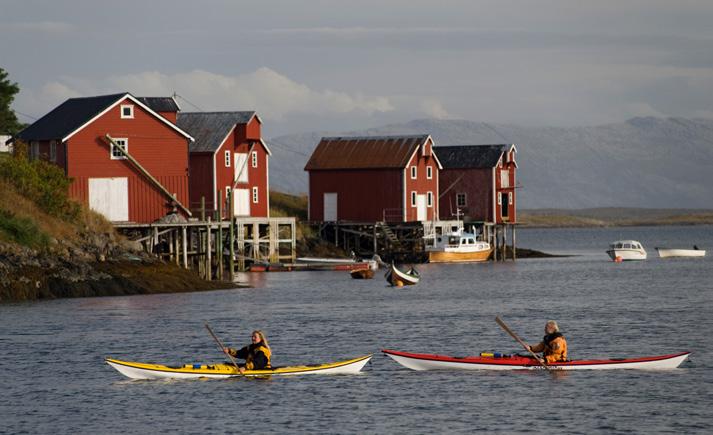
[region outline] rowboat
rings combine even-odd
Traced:
[[[420,275],[416,269],[412,267],[406,272],[400,270],[392,263],[384,276],[391,286],[395,286],[400,287],[406,285],[413,285],[417,284],[420,280]]]
[[[357,269],[350,272],[351,277],[355,279],[372,279],[374,275],[374,271],[368,268],[363,268],[361,269]]]
[[[383,350],[382,352],[403,366],[416,371],[429,370],[527,370],[542,369],[541,365],[533,358],[519,355],[497,357],[493,356],[473,356],[459,357],[430,354],[420,354],[388,350]],[[689,355],[690,351],[681,353],[647,357],[592,360],[575,360],[549,364],[551,368],[561,370],[591,370],[614,369],[646,369],[650,370],[673,369],[681,365]]]
[[[606,252],[614,262],[615,261],[646,260],[647,258],[647,253],[643,247],[638,241],[632,240],[623,240],[611,243],[608,250]]]
[[[707,251],[703,250],[700,250],[695,245],[693,249],[685,249],[665,248],[661,248],[657,247],[656,249],[660,258],[683,257],[704,257]]]
[[[155,364],[123,361],[110,358],[106,359],[106,363],[130,379],[192,379],[207,378],[220,379],[243,376],[251,377],[274,376],[289,376],[313,374],[358,374],[373,356],[371,354],[353,359],[323,364],[295,366],[276,367],[271,369],[255,370],[247,370],[241,375],[233,364],[220,363],[208,365],[202,364],[189,364],[178,366],[170,366]]]

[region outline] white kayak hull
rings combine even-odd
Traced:
[[[235,377],[291,376],[317,374],[358,374],[372,357],[368,355],[350,360],[317,365],[303,366],[279,367],[274,369],[245,371],[245,374],[241,374],[230,364],[201,365],[196,368],[190,365],[179,367],[170,367],[162,365],[129,362],[112,359],[107,359],[106,362],[120,373],[131,379],[155,380],[162,379],[223,379]]]
[[[523,360],[519,358],[508,362],[508,358],[493,358],[471,357],[460,358],[425,354],[414,354],[385,350],[384,353],[401,365],[412,370],[420,371],[431,370],[537,370],[544,369],[534,361],[526,364],[518,364],[516,360]],[[623,369],[658,370],[674,369],[681,365],[691,353],[684,353],[652,357],[612,360],[585,360],[551,364],[550,368],[558,370],[600,370]]]
[[[661,248],[656,248],[657,251],[660,258],[685,257],[705,257],[706,253],[706,250],[688,249],[683,249]]]

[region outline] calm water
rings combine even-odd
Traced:
[[[585,433],[711,432],[713,424],[713,256],[702,260],[659,260],[654,245],[713,247],[713,227],[671,227],[583,230],[519,230],[519,245],[554,252],[582,254],[576,257],[501,264],[421,266],[422,284],[408,289],[388,289],[380,276],[370,281],[353,281],[343,272],[253,274],[254,289],[185,294],[81,299],[0,305],[0,433],[278,433],[283,432],[396,433],[471,432],[475,431]],[[492,320],[497,313],[530,342],[540,337],[545,319],[557,318],[569,339],[572,358],[638,356],[693,350],[692,360],[678,370],[663,372],[608,371],[574,372],[558,378],[542,372],[412,372],[378,353],[383,348],[462,355],[488,351],[518,352],[516,345]],[[165,363],[210,362],[223,359],[202,326],[206,320],[232,346],[247,343],[250,330],[259,326],[268,333],[277,365],[318,362],[377,353],[362,375],[210,381],[129,381],[102,362],[105,356]],[[647,262],[614,264],[602,253],[608,243],[620,237],[640,239],[653,258]]]

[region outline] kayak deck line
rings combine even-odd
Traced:
[[[482,356],[471,356],[461,357],[431,354],[420,354],[385,349],[381,351],[398,363],[410,369],[417,370],[457,369],[468,370],[489,370],[538,369],[542,368],[536,360],[523,356],[506,356],[502,357]],[[547,364],[551,368],[561,370],[609,369],[670,369],[678,367],[688,356],[691,352],[682,352],[674,354],[631,358],[577,360]]]
[[[286,375],[312,374],[319,373],[350,374],[358,373],[368,362],[373,355],[371,354],[348,360],[321,364],[276,367],[271,369],[255,370],[247,370],[242,375],[233,364],[222,363],[210,364],[188,364],[177,367],[173,366],[125,361],[106,357],[105,362],[118,371],[128,377],[134,379],[188,378],[224,378],[244,376],[250,377],[257,376]]]

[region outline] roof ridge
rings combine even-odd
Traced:
[[[360,140],[382,140],[389,139],[422,138],[427,139],[431,134],[414,134],[412,135],[379,135],[371,136],[367,135],[357,136],[324,136],[320,139],[323,140],[328,139],[332,140],[337,139]]]

